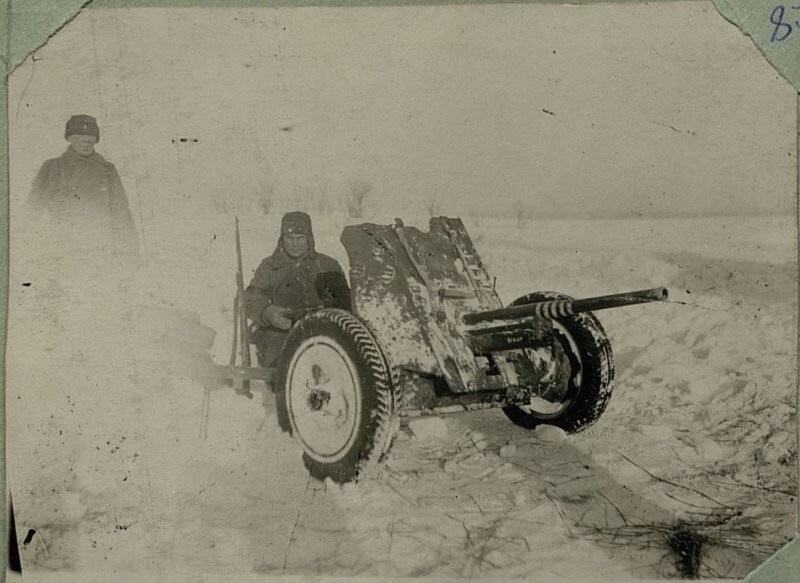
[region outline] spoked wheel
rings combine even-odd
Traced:
[[[366,462],[380,457],[389,445],[393,407],[391,378],[388,366],[375,339],[362,322],[345,310],[325,309],[309,313],[293,327],[285,342],[278,368],[276,400],[279,420],[283,429],[292,433],[302,446],[306,465],[313,475],[321,479],[328,477],[339,483],[355,480],[359,470]]]
[[[530,397],[529,403],[505,406],[503,410],[514,423],[530,429],[542,424],[555,425],[570,433],[579,431],[596,422],[605,409],[612,393],[614,372],[612,352],[610,342],[601,324],[592,313],[582,313],[553,321],[553,335],[552,356],[554,365],[537,394]],[[567,296],[553,292],[534,292],[516,300],[512,305],[518,305],[540,301],[572,299]]]

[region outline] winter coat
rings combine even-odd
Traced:
[[[267,306],[274,305],[293,309],[323,307],[337,307],[350,310],[350,296],[343,270],[337,261],[326,255],[317,252],[311,253],[297,260],[291,258],[280,248],[270,256],[263,260],[257,269],[251,282],[245,291],[245,299],[248,316],[259,327],[270,327],[269,322],[262,317]]]
[[[76,239],[89,239],[81,234],[92,233],[98,246],[107,246],[111,243],[118,254],[138,255],[138,243],[135,226],[130,212],[126,195],[116,168],[96,152],[88,156],[82,156],[69,147],[61,157],[48,160],[42,165],[34,182],[29,199],[30,206],[36,211],[48,213],[62,227],[73,232]]]

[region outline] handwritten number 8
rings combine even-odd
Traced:
[[[792,32],[792,27],[790,24],[783,21],[785,14],[785,7],[782,5],[777,5],[773,10],[770,16],[770,21],[774,26],[774,27],[771,37],[771,42],[780,42],[786,40]]]

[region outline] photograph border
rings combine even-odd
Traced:
[[[560,4],[583,5],[645,3],[688,3],[700,0],[565,0],[260,0],[86,0],[6,0],[0,7],[0,55],[4,69],[2,93],[0,100],[4,113],[0,120],[0,149],[6,153],[0,160],[0,219],[3,235],[0,245],[0,294],[4,305],[0,312],[0,327],[7,331],[8,313],[9,255],[9,179],[8,92],[10,74],[32,53],[39,48],[84,9],[101,8],[164,7],[228,7],[233,8],[387,6],[482,4]],[[786,37],[781,40],[775,37],[776,26],[771,17],[777,6],[784,5],[781,0],[711,0],[721,16],[750,38],[765,58],[797,91],[797,124],[800,129],[800,21],[789,20],[782,30]],[[800,538],[795,532],[795,538],[747,576],[745,581],[770,583],[789,580],[789,574],[800,572]],[[0,418],[5,429],[5,357],[0,364]],[[0,434],[0,484],[6,486],[5,431]],[[0,516],[0,542],[4,554],[8,552],[7,512]],[[800,189],[800,166],[796,160],[796,197]],[[6,353],[6,337],[4,333],[0,337],[0,351]],[[800,151],[800,130],[798,128],[795,155]],[[795,436],[800,447],[800,422]],[[797,396],[800,403],[800,385],[796,385]],[[796,510],[800,525],[800,504]],[[797,243],[800,257],[800,239]],[[6,492],[6,505],[10,496]]]

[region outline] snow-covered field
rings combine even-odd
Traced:
[[[270,394],[250,400],[196,378],[209,359],[226,364],[230,349],[234,284],[233,216],[218,215],[183,221],[179,231],[164,235],[139,272],[110,277],[111,264],[95,265],[79,253],[55,259],[33,243],[47,225],[12,233],[7,400],[8,471],[26,580],[125,580],[202,581],[270,575],[405,576],[619,580],[680,576],[674,544],[703,540],[699,569],[704,577],[742,577],[791,538],[796,530],[797,454],[795,444],[797,308],[796,231],[794,217],[728,217],[649,220],[525,221],[463,217],[506,303],[527,291],[551,289],[581,297],[665,285],[670,289],[670,302],[597,313],[612,340],[617,364],[616,388],[608,409],[595,426],[571,437],[546,426],[530,433],[511,424],[499,410],[417,420],[402,429],[384,465],[355,484],[342,487],[311,480],[303,467],[299,445],[278,430]],[[242,217],[245,271],[273,250],[280,214]],[[318,247],[347,265],[338,237],[348,218],[331,213],[314,217]],[[404,216],[405,224],[425,228],[427,218]]]

